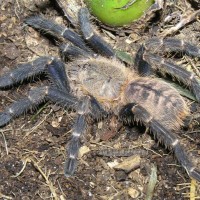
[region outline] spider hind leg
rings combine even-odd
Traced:
[[[183,146],[181,145],[177,136],[167,129],[159,122],[152,117],[148,111],[141,106],[136,104],[131,104],[133,105],[132,109],[131,109],[134,115],[135,119],[140,121],[151,130],[153,134],[157,137],[159,141],[162,141],[165,145],[167,147],[172,149],[177,159],[180,163],[186,170],[190,177],[194,178],[198,181],[200,181],[200,171],[194,167],[194,164],[190,160],[188,155]]]

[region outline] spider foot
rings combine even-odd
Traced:
[[[178,144],[174,145],[174,152],[176,156],[177,159],[185,169],[190,177],[191,177],[200,182],[200,171],[194,167],[193,163],[190,161],[186,152],[187,151],[184,151],[183,147],[180,143],[176,143]]]
[[[64,175],[67,177],[73,176],[74,173],[76,169],[77,165],[77,159],[73,157],[69,157],[66,161],[64,167]]]
[[[7,124],[8,122],[9,124],[9,122],[12,118],[12,117],[9,113],[3,112],[1,112],[0,115],[0,127],[1,127]]]

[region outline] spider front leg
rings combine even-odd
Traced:
[[[30,79],[28,78],[34,77],[42,73],[47,73],[50,79],[56,87],[66,92],[69,92],[69,86],[68,81],[66,75],[65,68],[63,63],[57,59],[53,57],[40,57],[33,61],[28,63],[18,65],[16,68],[6,73],[0,77],[0,88],[7,88],[11,86],[16,84],[21,83],[25,80]]]
[[[78,13],[79,22],[80,24],[80,28],[83,34],[83,37],[92,48],[95,52],[99,53],[104,56],[109,57],[113,57],[115,56],[115,52],[111,46],[95,33],[93,29],[89,20],[89,12],[87,8],[81,8]],[[75,59],[73,58],[83,57],[87,58],[96,57],[97,55],[93,52],[84,51],[86,50],[81,48],[70,44],[64,44],[60,46],[60,50],[64,58],[70,58]]]
[[[47,33],[59,39],[65,39],[69,41],[80,48],[86,51],[87,52],[91,52],[91,51],[86,45],[83,39],[75,32],[68,28],[55,23],[56,22],[51,21],[39,16],[34,16],[27,18],[25,21],[25,23],[32,27],[45,33]]]
[[[79,11],[78,15],[79,19],[79,23],[80,23],[81,30],[85,39],[95,51],[96,52],[97,52],[104,56],[109,57],[113,57],[115,56],[115,52],[112,47],[99,36],[97,35],[93,29],[89,20],[89,10],[86,8],[81,8]]]
[[[66,39],[81,49],[90,54],[96,54],[88,47],[87,47],[83,39],[76,33],[70,29],[57,24],[54,22],[46,19],[39,16],[35,16],[25,19],[25,23],[34,28],[38,30],[40,30],[53,36],[60,39],[62,38]],[[80,27],[81,30],[84,38],[94,51],[99,53],[104,56],[109,57],[113,57],[115,54],[115,52],[110,45],[106,42],[99,36],[95,33],[90,23],[89,18],[89,12],[87,8],[81,8],[79,11],[78,15]],[[61,50],[63,49],[62,47]]]
[[[162,125],[158,120],[154,119],[146,109],[139,105],[134,103],[127,105],[124,110],[123,108],[120,114],[124,116],[126,114],[132,112],[134,116],[135,121],[139,121],[143,123],[146,127],[148,127],[151,131],[157,138],[160,141],[168,148],[171,148],[174,152],[177,159],[180,163],[186,170],[190,177],[194,178],[195,179],[200,182],[200,171],[194,167],[194,165],[190,160],[188,156],[186,151],[185,151],[183,146],[180,144],[179,140],[175,134],[174,134]]]

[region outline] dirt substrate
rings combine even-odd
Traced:
[[[89,124],[87,134],[84,139],[84,146],[81,150],[82,155],[75,176],[67,179],[63,174],[63,167],[67,142],[70,138],[71,130],[76,115],[72,112],[69,113],[57,106],[49,103],[44,103],[36,110],[28,111],[25,115],[21,116],[0,130],[0,199],[19,199],[24,200],[35,199],[65,199],[69,200],[82,199],[105,200],[144,199],[149,190],[148,183],[153,170],[157,169],[156,174],[157,178],[152,200],[180,200],[189,199],[189,196],[196,195],[200,199],[200,187],[191,181],[184,169],[177,162],[173,155],[161,145],[154,141],[150,134],[145,132],[144,127],[128,127],[119,123],[114,119],[107,119],[99,123]],[[40,13],[46,17],[67,25],[67,22],[63,20],[61,13],[55,10],[52,4],[47,0],[30,1],[26,0],[10,0],[4,1],[0,0],[0,75],[11,69],[19,63],[25,63],[43,55],[51,55],[59,57],[57,41],[45,37],[31,28],[23,24],[24,19],[28,16]],[[159,22],[150,24],[145,31],[139,29],[135,30],[133,26],[127,29],[121,29],[116,32],[107,30],[104,26],[98,28],[110,42],[116,48],[132,52],[142,42],[153,35],[157,35],[156,29],[164,29]],[[199,105],[193,101],[185,98],[192,111],[192,120],[178,133],[183,143],[187,144],[187,148],[196,164],[200,163],[200,139],[199,135],[200,109]],[[141,156],[139,152],[133,159],[140,164],[129,171],[121,169],[115,170],[113,166],[125,160],[125,157],[101,157],[94,154],[97,149],[113,148],[118,149],[132,149],[136,147],[140,149],[144,148],[148,150],[148,155]],[[0,91],[0,111],[4,110],[6,106],[22,97],[31,88],[42,85],[47,82],[44,77],[40,77],[23,84],[4,91]],[[194,21],[175,34],[176,37],[192,42],[200,47],[200,21]],[[178,62],[199,75],[200,63],[199,59],[193,59],[186,57],[175,56]],[[183,13],[185,4],[180,0],[175,2],[171,1],[163,13],[163,17],[172,12]],[[172,27],[179,20],[176,16],[167,26]],[[194,9],[199,9],[197,0]]]

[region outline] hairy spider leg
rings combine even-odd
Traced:
[[[25,97],[13,103],[7,107],[6,108],[4,112],[0,112],[0,127],[5,125],[11,121],[14,118],[22,114],[31,108],[38,106],[40,103],[46,100],[49,100],[53,102],[66,107],[70,107],[74,108],[76,105],[78,101],[76,98],[69,94],[67,94],[54,87],[48,86],[44,86],[34,89],[30,90],[27,97]]]
[[[27,63],[18,65],[15,69],[8,72],[2,76],[0,78],[0,88],[4,88],[9,87],[16,84],[23,82],[25,80],[35,76],[44,72],[48,63],[49,63],[53,60],[49,57],[41,57],[29,63]]]
[[[77,110],[77,117],[74,125],[72,129],[72,137],[69,143],[68,142],[67,155],[68,155],[65,163],[64,172],[65,176],[68,177],[74,174],[75,171],[77,166],[77,160],[78,154],[81,144],[80,138],[85,132],[86,131],[87,123],[86,119],[88,115],[90,112],[90,103],[91,105],[90,99],[88,96],[84,96],[79,102]]]
[[[80,101],[75,97],[70,94],[70,87],[68,82],[68,78],[66,74],[64,63],[55,58],[45,57],[41,57],[31,62],[20,65],[15,69],[11,71],[0,77],[0,88],[4,88],[9,87],[23,81],[28,78],[35,76],[41,73],[47,73],[50,80],[53,86],[44,86],[33,89],[29,91],[28,96],[18,100],[7,107],[4,112],[0,112],[0,128],[8,123],[14,118],[20,115],[25,112],[31,108],[38,106],[42,101],[48,100],[53,102],[63,107],[67,108],[71,108],[77,110],[78,115],[74,126],[72,135],[72,139],[69,143],[68,148],[68,158],[65,165],[65,175],[68,176],[73,174],[76,168],[77,158],[78,153],[80,146],[80,137],[85,130],[86,124],[85,117],[90,113],[93,119],[99,120],[107,115],[107,112],[103,110],[101,106],[95,98],[87,96]]]
[[[64,63],[60,61],[59,60],[54,58],[51,63],[49,63],[47,68],[46,71],[48,75],[49,79],[53,85],[53,86],[66,93],[66,94],[70,93],[70,87]]]
[[[28,63],[18,65],[16,68],[6,73],[2,76],[0,78],[0,88],[6,88],[19,83],[22,83],[23,81],[40,74],[43,73],[47,73],[49,77],[49,78],[56,87],[61,90],[66,92],[67,94],[70,91],[68,79],[66,75],[65,67],[64,63],[53,57],[39,57],[33,61]]]
[[[106,116],[107,116],[107,112],[103,110],[100,104],[92,97],[88,96],[84,96],[79,102],[76,109],[77,113],[77,116],[74,125],[72,129],[72,137],[69,142],[67,148],[67,157],[65,162],[64,171],[65,176],[68,177],[73,175],[77,167],[77,161],[79,150],[81,146],[81,137],[87,130],[87,122],[91,117],[92,115],[92,119],[100,120],[101,119]]]
[[[57,24],[54,22],[46,19],[39,16],[34,16],[27,18],[25,21],[25,23],[34,28],[38,30],[40,30],[53,36],[58,38],[62,38],[62,37],[66,39],[81,49],[82,49],[90,54],[93,53],[91,49],[85,45],[85,43],[83,39],[76,33],[69,29]],[[85,40],[87,41],[94,51],[99,53],[104,56],[109,57],[113,57],[115,54],[115,52],[109,44],[107,43],[93,31],[92,27],[89,21],[89,12],[87,8],[81,8],[78,14],[80,26],[82,32]],[[62,47],[61,50],[63,49]]]
[[[200,84],[196,78],[194,73],[190,72],[183,68],[178,65],[174,64],[170,61],[167,61],[159,56],[154,54],[146,53],[143,56],[143,57],[147,62],[151,64],[152,68],[159,71],[163,74],[167,73],[175,77],[186,85],[190,87],[194,94],[198,102],[200,102]]]
[[[135,62],[136,66],[141,74],[147,74],[150,72],[150,68],[149,70],[148,67],[151,68],[151,65],[146,62],[143,58],[143,55],[146,51],[151,52],[156,52],[154,53],[161,51],[170,52],[174,51],[175,52],[182,52],[190,56],[199,57],[200,57],[200,49],[196,46],[189,43],[185,42],[182,40],[172,38],[160,39],[156,37],[154,37],[145,42],[143,46],[141,46],[136,55]],[[143,64],[145,64],[144,71],[143,68]]]
[[[104,56],[109,57],[113,57],[115,56],[115,52],[112,47],[99,36],[94,32],[90,22],[89,19],[89,13],[87,8],[81,8],[78,14],[80,26],[82,32],[85,40],[87,41],[94,51]],[[79,47],[71,45],[72,44],[64,44],[60,46],[60,50],[64,58],[71,58],[84,57],[88,58],[97,56],[94,54],[96,53],[86,52],[84,49],[80,49]]]
[[[65,74],[64,64],[57,60],[57,59],[45,57],[41,57],[32,62],[18,66],[18,68],[11,71],[0,77],[0,88],[4,88],[9,87],[15,84],[23,81],[26,79],[36,75],[43,72],[47,71],[51,80],[52,80],[53,86],[43,86],[29,91],[28,96],[21,99],[15,102],[6,108],[5,111],[0,113],[0,127],[5,125],[14,118],[20,115],[25,112],[29,109],[36,106],[46,99],[50,100],[63,106],[69,107],[73,107],[77,104],[78,100],[69,93],[69,87],[66,75],[62,75]]]
[[[95,51],[104,56],[109,57],[113,57],[115,56],[115,52],[112,47],[99,36],[95,33],[93,29],[89,20],[89,12],[87,8],[81,8],[79,11],[78,15],[79,19],[79,23],[81,28],[81,30],[85,39]]]
[[[33,16],[28,18],[25,21],[25,23],[32,27],[45,33],[45,34],[49,34],[59,39],[61,39],[63,38],[69,41],[80,48],[86,51],[87,52],[91,52],[91,48],[87,47],[83,39],[75,32],[70,29],[57,24],[54,22],[50,20],[48,20],[40,16]]]
[[[70,59],[74,60],[74,58],[81,58],[79,57],[89,58],[94,56],[95,55],[91,53],[79,48],[80,47],[75,46],[71,44],[63,44],[59,46],[60,50],[63,60]]]
[[[141,46],[138,50],[135,57],[134,64],[135,64],[134,66],[138,73],[142,76],[149,76],[154,73],[153,72],[151,65],[148,62],[144,60],[143,56],[146,50],[145,49],[143,45],[141,45]]]
[[[156,37],[155,37],[148,40],[144,43],[144,46],[147,51],[154,52],[160,52],[158,51],[163,50],[166,52],[170,52],[174,51],[177,52],[182,52],[190,56],[196,57],[200,58],[200,49],[196,46],[192,44],[179,39],[173,38],[160,39]]]
[[[150,75],[152,72],[152,70],[157,70],[161,72],[163,74],[167,73],[176,78],[191,88],[198,102],[200,102],[200,85],[197,79],[196,78],[194,73],[188,71],[180,66],[179,66],[175,64],[174,65],[172,61],[167,61],[159,56],[155,54],[149,53],[154,51],[158,52],[161,48],[166,52],[176,51],[180,51],[185,53],[190,56],[199,57],[200,59],[200,49],[197,47],[191,44],[178,39],[169,38],[165,39],[153,38],[145,42],[145,43],[138,51],[136,55],[135,62],[139,73],[145,75]]]
[[[179,140],[175,134],[174,134],[166,128],[159,122],[151,116],[149,112],[143,107],[135,103],[130,103],[128,108],[127,106],[126,105],[126,109],[122,109],[120,115],[124,116],[128,112],[130,112],[130,108],[131,106],[131,112],[133,113],[135,121],[139,121],[143,123],[146,127],[148,127],[157,139],[164,144],[167,148],[171,148],[174,152],[176,157],[179,162],[186,170],[190,177],[194,178],[195,179],[200,182],[200,171],[194,167],[194,165],[190,160],[188,156],[186,151],[185,151],[183,146],[180,144]],[[129,111],[127,111],[127,107],[128,109]]]

